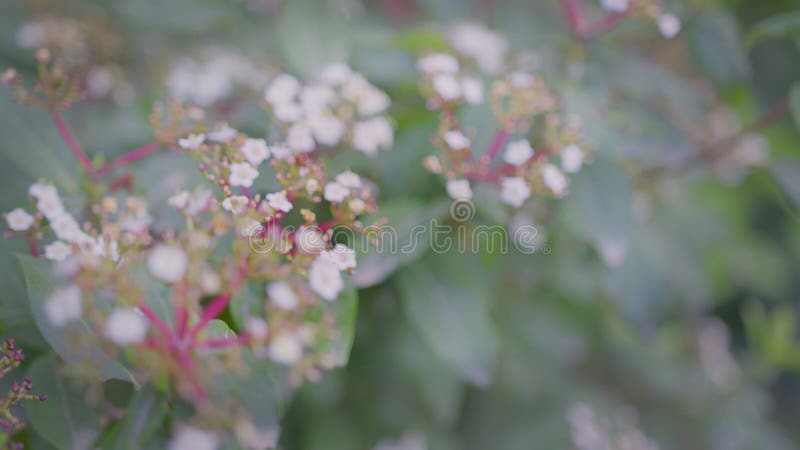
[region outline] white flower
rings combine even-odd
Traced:
[[[178,427],[176,431],[170,440],[168,446],[168,450],[217,450],[219,446],[219,438],[212,432],[185,425]]]
[[[355,251],[342,244],[336,244],[333,249],[323,253],[324,256],[330,258],[333,263],[341,270],[351,269],[356,267],[356,258]]]
[[[282,145],[275,145],[270,147],[270,152],[274,159],[281,160],[286,160],[290,158],[293,153],[289,147]]]
[[[602,7],[607,11],[620,13],[624,12],[629,8],[630,0],[600,0]]]
[[[533,86],[535,78],[532,74],[520,71],[516,71],[508,75],[508,81],[513,87],[518,88],[529,88]]]
[[[470,140],[460,131],[456,130],[452,130],[444,133],[444,139],[447,144],[451,149],[456,150],[467,149],[470,145]]]
[[[56,188],[51,184],[43,182],[38,182],[31,185],[28,191],[29,195],[37,199],[40,199],[44,197],[58,197],[58,192]]]
[[[482,24],[468,22],[453,26],[449,32],[449,39],[456,51],[463,55],[474,59],[482,71],[491,74],[496,74],[502,69],[506,53],[508,49],[508,42],[500,35],[491,31]]]
[[[567,190],[568,182],[565,176],[561,173],[557,167],[551,164],[545,164],[542,169],[542,179],[544,183],[557,197],[561,197],[566,194]]]
[[[272,304],[281,309],[292,310],[296,309],[299,303],[298,299],[291,287],[290,284],[284,281],[276,281],[266,285],[266,292]]]
[[[660,14],[657,18],[657,24],[660,32],[664,38],[669,39],[673,38],[680,32],[681,28],[681,22],[679,18],[675,15],[670,13]]]
[[[298,80],[293,76],[284,73],[275,77],[266,89],[264,96],[265,100],[271,104],[282,104],[290,101],[296,97],[300,90],[301,86]]]
[[[57,327],[63,326],[72,321],[80,318],[82,310],[81,299],[81,292],[79,287],[75,285],[68,286],[54,291],[45,302],[44,307],[45,314],[50,322]]]
[[[16,231],[24,231],[30,228],[34,222],[34,217],[22,209],[21,208],[17,208],[6,214],[6,220],[8,224],[10,229]]]
[[[152,275],[163,281],[170,282],[175,282],[181,279],[185,274],[188,267],[188,259],[186,253],[180,248],[176,246],[165,244],[160,244],[151,251],[148,260],[148,268]]]
[[[464,99],[469,103],[474,104],[478,104],[482,102],[483,98],[483,88],[482,83],[478,80],[474,78],[464,78],[462,81],[462,87]]]
[[[266,200],[270,207],[278,211],[281,211],[286,213],[290,211],[293,207],[292,203],[287,199],[285,190],[280,192],[272,193],[266,195]]]
[[[362,213],[366,207],[366,204],[362,199],[358,198],[353,198],[348,204],[348,205],[350,209],[354,214],[358,215]]]
[[[338,265],[327,256],[321,255],[313,261],[309,269],[309,282],[311,289],[327,301],[331,301],[335,300],[344,288],[344,281],[339,271]]]
[[[436,93],[443,99],[447,101],[457,100],[462,94],[461,86],[457,79],[451,75],[447,74],[442,74],[434,77],[433,82],[433,87]]]
[[[309,178],[306,182],[305,188],[308,195],[312,195],[319,190],[319,182],[317,179],[313,178]]]
[[[358,97],[357,104],[358,111],[361,116],[369,116],[381,113],[387,109],[391,103],[389,96],[379,89],[369,84],[367,84]]]
[[[237,135],[238,131],[225,123],[221,123],[216,125],[212,131],[208,133],[208,138],[213,141],[223,143],[229,142],[234,139]]]
[[[263,339],[267,337],[269,329],[268,323],[263,319],[259,317],[249,317],[245,323],[245,330],[249,336],[258,339]]]
[[[562,150],[561,155],[561,168],[567,173],[575,173],[579,171],[584,161],[585,155],[583,151],[578,146],[573,144],[574,145],[569,145]]]
[[[514,207],[520,207],[530,195],[531,191],[522,177],[504,177],[501,182],[501,201]]]
[[[51,220],[65,214],[63,204],[58,194],[50,196],[39,196],[37,203],[37,209],[45,215],[50,220]]]
[[[417,67],[419,71],[427,74],[446,73],[453,74],[459,71],[459,64],[457,59],[452,55],[444,53],[432,53],[419,59],[417,63]]]
[[[283,332],[273,337],[269,345],[268,354],[271,359],[279,364],[292,365],[300,361],[303,355],[303,345],[298,335],[294,333]]]
[[[194,215],[206,210],[209,206],[212,196],[212,192],[208,189],[202,188],[195,190],[194,194],[190,197],[188,203],[185,208],[185,212],[189,215]]]
[[[454,179],[448,181],[446,187],[447,192],[450,197],[454,199],[471,199],[473,194],[468,180],[464,179]]]
[[[190,199],[190,194],[187,190],[183,190],[171,196],[168,200],[168,204],[178,210],[182,210],[187,207]]]
[[[315,145],[311,128],[307,124],[301,123],[296,123],[289,128],[287,132],[286,141],[290,148],[298,152],[304,153],[312,151],[314,149]]]
[[[350,193],[349,189],[345,187],[337,182],[330,182],[325,185],[323,197],[330,202],[342,202]]]
[[[204,134],[191,134],[187,136],[178,140],[178,144],[182,149],[189,150],[194,150],[199,148],[204,142],[206,138]]]
[[[248,197],[242,196],[234,196],[226,198],[222,201],[222,205],[223,209],[231,212],[235,215],[241,214],[246,208],[249,201]]]
[[[305,226],[301,226],[298,230],[295,237],[295,241],[298,248],[305,253],[316,254],[325,250],[326,246],[326,242],[321,233],[315,228]]]
[[[210,267],[204,267],[201,272],[199,277],[200,279],[200,286],[202,290],[205,294],[214,294],[220,291],[221,285],[221,279],[219,274]]]
[[[143,342],[148,330],[148,324],[146,319],[138,309],[133,308],[119,309],[113,310],[107,319],[104,330],[104,336],[117,345],[122,346],[133,344],[137,344]]]
[[[362,182],[360,176],[353,172],[348,170],[338,174],[335,178],[336,182],[340,184],[345,187],[355,189],[362,187]]]
[[[83,234],[77,221],[69,214],[64,213],[61,215],[56,217],[50,221],[51,228],[56,236],[57,237],[68,242],[76,242]]]
[[[256,139],[248,138],[241,147],[240,151],[248,162],[249,162],[254,166],[258,166],[262,162],[269,157],[269,150],[266,142],[262,139]]]
[[[45,246],[45,258],[51,260],[58,261],[62,261],[72,254],[72,246],[62,241],[55,241]]]
[[[299,103],[292,101],[288,101],[283,103],[278,103],[273,105],[273,113],[277,119],[283,122],[294,122],[300,120],[303,116],[303,110]]]
[[[254,167],[247,163],[232,163],[230,167],[229,183],[233,186],[239,186],[248,187],[252,186],[254,180],[258,177],[259,173]]]
[[[503,157],[504,161],[515,166],[519,166],[523,164],[533,156],[534,152],[528,140],[517,140],[509,143]]]
[[[340,62],[338,63],[332,63],[327,65],[320,71],[319,80],[325,84],[334,85],[339,85],[345,82],[352,73],[351,69],[345,64]]]
[[[381,148],[387,149],[391,147],[393,143],[393,130],[387,119],[382,117],[377,117],[365,121],[356,123],[353,128],[352,144],[357,149],[369,155],[374,155]]]
[[[308,85],[302,89],[300,96],[300,103],[304,112],[308,116],[317,115],[327,111],[329,107],[333,102],[336,97],[335,93],[329,86],[321,85]]]
[[[337,118],[329,114],[319,114],[309,118],[308,122],[315,140],[320,143],[327,146],[334,146],[340,142],[345,132],[345,126],[343,122]]]

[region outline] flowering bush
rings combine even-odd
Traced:
[[[4,444],[12,448],[323,449],[575,448],[581,450],[681,448],[794,448],[793,413],[782,392],[793,392],[799,362],[795,331],[797,228],[797,133],[787,119],[800,111],[798,89],[781,80],[800,79],[784,62],[798,53],[787,47],[798,20],[791,12],[753,25],[749,5],[646,0],[563,0],[537,3],[333,2],[296,1],[190,5],[171,0],[100,5],[43,1],[1,7],[12,26],[0,49],[4,84],[0,125],[3,173],[0,327],[7,339],[0,376],[19,366],[24,382],[11,384],[3,406]],[[763,3],[757,17],[782,10],[777,0]]]

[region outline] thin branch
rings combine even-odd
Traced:
[[[169,328],[155,313],[149,306],[143,303],[139,303],[138,308],[158,331],[166,338],[171,339],[173,335],[172,331]]]
[[[89,158],[76,141],[60,114],[57,110],[51,110],[51,116],[60,134],[73,154],[85,171],[93,177],[95,176],[95,171]]]
[[[104,165],[97,170],[97,173],[101,175],[105,174],[118,167],[122,167],[145,157],[157,151],[161,148],[161,144],[157,141],[155,141],[125,154],[110,162]]]
[[[241,283],[242,279],[240,276],[231,285],[228,292],[219,295],[202,311],[200,319],[198,322],[189,332],[190,339],[193,341],[197,335],[207,323],[219,316],[221,313],[227,306],[236,290]]]

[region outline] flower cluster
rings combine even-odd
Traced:
[[[322,371],[343,363],[337,301],[348,288],[346,274],[356,268],[355,250],[333,241],[334,229],[364,230],[360,217],[376,211],[373,186],[349,169],[329,178],[322,163],[305,153],[248,136],[222,122],[210,127],[196,121],[192,110],[172,106],[169,113],[175,114],[157,134],[167,135],[180,126],[189,130],[176,139],[175,148],[199,161],[199,170],[212,185],[177,191],[167,202],[180,214],[182,225],[150,213],[143,198],[108,190],[79,217],[69,212],[56,186],[42,180],[29,187],[30,209],[18,208],[3,214],[11,233],[27,236],[32,252],[54,262],[54,274],[63,281],[40,305],[49,325],[64,332],[83,349],[101,344],[107,355],[123,355],[136,350],[137,358],[127,358],[137,374],[152,380],[167,376],[175,390],[195,405],[201,417],[231,414],[252,431],[242,439],[255,439],[268,431],[253,429],[252,421],[240,412],[238,404],[216,389],[215,378],[224,374],[245,375],[242,360],[266,361],[289,369],[288,386],[297,386],[304,378],[317,379]],[[196,435],[187,424],[175,438],[175,447]],[[233,318],[225,323],[219,318],[226,310]],[[264,195],[253,191],[262,187],[267,190]],[[87,351],[87,363],[94,356]],[[230,303],[237,302],[236,313]]]
[[[335,63],[324,67],[314,81],[303,84],[294,76],[284,73],[277,75],[266,88],[264,95],[268,108],[283,129],[287,145],[296,152],[307,153],[322,147],[328,148],[346,144],[368,155],[375,155],[380,149],[390,149],[393,144],[393,129],[385,113],[390,104],[388,95],[367,81],[363,76],[341,63]]]
[[[513,207],[520,207],[535,192],[548,193],[557,197],[563,197],[568,191],[568,180],[565,173],[574,173],[580,170],[587,156],[580,144],[580,120],[574,116],[565,116],[560,109],[560,100],[539,75],[517,68],[516,62],[494,62],[506,54],[506,45],[500,43],[501,38],[485,29],[479,33],[477,24],[461,25],[451,37],[464,37],[464,27],[472,32],[469,46],[453,40],[453,46],[459,53],[435,53],[424,55],[417,63],[421,74],[420,88],[429,108],[441,111],[440,131],[433,141],[441,149],[441,156],[429,155],[422,164],[431,172],[444,175],[447,181],[447,192],[453,199],[470,199],[473,195],[471,182],[485,182],[499,187],[501,201]],[[475,151],[471,137],[472,131],[462,129],[457,113],[460,106],[466,104],[479,104],[485,101],[485,93],[494,114],[498,129],[487,149],[481,153]],[[484,72],[487,67],[500,74],[492,77],[487,93],[485,92],[481,75],[470,69],[473,59]],[[476,46],[495,49],[490,63],[480,61],[472,52]],[[499,155],[503,161],[494,164]]]
[[[643,16],[655,21],[662,36],[667,39],[675,38],[682,28],[681,20],[674,13],[665,12],[659,0],[600,0],[601,7],[612,14],[620,14],[635,13]]]
[[[31,400],[46,401],[46,394],[30,394],[33,388],[30,377],[25,377],[22,383],[13,381],[9,390],[0,402],[0,446],[14,450],[23,449],[22,444],[11,441],[11,436],[21,430],[24,425],[12,409],[18,407],[23,400]],[[7,374],[22,363],[25,359],[22,350],[17,347],[13,339],[7,339],[0,346],[0,378],[4,378]]]

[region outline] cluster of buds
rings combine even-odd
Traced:
[[[462,104],[479,104],[485,101],[483,83],[480,74],[469,70],[470,62],[474,60],[469,54],[433,53],[423,56],[418,62],[418,68],[421,73],[420,88],[428,107],[441,112],[439,131],[433,142],[441,151],[441,156],[429,155],[423,162],[424,167],[434,173],[443,175],[447,181],[447,192],[453,199],[470,199],[473,195],[471,182],[488,183],[499,187],[501,201],[513,207],[520,207],[534,192],[562,197],[568,191],[568,180],[565,174],[579,172],[586,158],[586,153],[580,146],[581,123],[577,117],[563,114],[560,107],[560,100],[539,75],[513,67],[500,69],[500,74],[492,77],[487,95],[497,124],[497,131],[484,152],[476,152],[470,137],[472,131],[462,129],[456,112]],[[499,52],[504,47],[493,43]],[[502,154],[502,162],[494,162]],[[486,34],[485,40],[494,35]]]
[[[46,401],[46,394],[30,394],[33,388],[30,377],[25,377],[21,383],[13,381],[7,393],[0,402],[0,445],[14,450],[23,449],[22,444],[10,441],[12,435],[21,430],[24,426],[20,419],[15,415],[12,409],[16,407],[24,400]],[[17,347],[13,339],[7,339],[0,346],[0,380],[24,361],[23,351]]]
[[[682,25],[680,19],[675,14],[665,11],[660,0],[600,0],[602,8],[614,15],[626,15],[630,14],[644,17],[655,22],[662,36],[667,39],[673,38],[680,32]]]
[[[269,110],[283,129],[288,147],[296,152],[307,153],[323,148],[330,148],[345,144],[370,156],[375,155],[380,149],[390,149],[393,144],[393,131],[391,123],[385,113],[390,104],[389,96],[366,80],[363,76],[341,63],[335,63],[324,67],[314,81],[303,84],[294,76],[284,73],[275,77],[265,89],[264,96]]]
[[[36,84],[30,89],[25,86],[21,76],[13,69],[7,69],[2,76],[2,81],[13,89],[14,101],[34,105],[49,110],[56,110],[65,109],[73,103],[81,100],[85,97],[85,93],[81,88],[81,80],[72,74],[62,58],[55,58],[49,49],[40,48],[36,53],[38,75]]]

